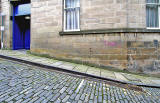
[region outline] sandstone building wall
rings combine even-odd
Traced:
[[[150,31],[146,30],[146,7],[145,0],[80,0],[80,32],[73,32],[63,33],[63,0],[31,0],[31,52],[36,53],[44,54],[48,54],[53,57],[84,61],[100,65],[110,65],[116,67],[120,69],[130,69],[134,71],[144,71],[148,68],[150,71],[157,69],[156,64],[159,57],[159,47],[155,46],[155,42],[160,39],[159,31],[154,32],[154,30]],[[9,4],[6,0],[2,0],[2,5],[5,5],[2,10],[7,14],[5,22],[6,22],[6,27],[9,28],[9,9]],[[9,43],[11,35],[6,28],[6,46],[11,48],[11,42]],[[155,66],[155,68],[150,68],[151,66]]]
[[[10,2],[9,4],[8,0],[1,0],[1,14],[2,12],[5,16],[4,17],[4,34],[3,32],[4,36],[3,34],[4,47],[7,48],[11,48],[12,42],[11,27],[10,29],[11,24],[10,19]]]

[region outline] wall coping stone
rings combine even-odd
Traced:
[[[117,28],[115,29],[102,29],[88,30],[75,31],[71,31],[67,32],[68,31],[64,32],[64,31],[59,32],[59,33],[61,36],[66,35],[81,35],[96,34],[100,34],[115,33],[160,33],[160,29],[153,29],[139,28]]]

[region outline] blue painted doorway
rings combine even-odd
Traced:
[[[19,4],[21,5],[17,5],[13,7],[13,50],[24,49],[30,49],[30,4]]]

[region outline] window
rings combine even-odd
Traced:
[[[159,47],[159,43],[158,40],[154,40],[153,43],[154,41],[154,45],[157,49]]]
[[[80,17],[80,3],[79,2],[81,1],[77,0],[64,0],[64,31],[79,31],[80,30],[80,26],[78,25],[80,25],[79,21]]]
[[[147,19],[146,17],[147,27],[150,28],[160,28],[160,0],[146,0],[147,4],[146,5],[146,13]]]

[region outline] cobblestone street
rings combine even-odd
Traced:
[[[40,68],[17,63],[4,60],[0,59],[0,103],[33,103],[31,102],[38,103],[91,103],[116,103],[139,103],[160,103],[160,89],[152,88],[144,88],[143,86],[143,92],[126,89],[110,85],[103,82],[86,79],[78,78],[78,77],[52,71],[48,71],[41,69]]]

